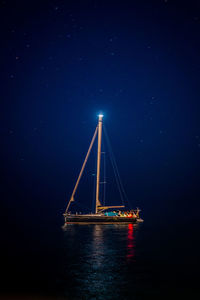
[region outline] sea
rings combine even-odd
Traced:
[[[135,224],[109,224],[71,225],[63,226],[63,220],[60,216],[57,220],[48,220],[48,222],[31,224],[26,223],[22,229],[11,228],[4,255],[2,257],[2,265],[1,272],[3,276],[1,283],[0,299],[67,299],[71,300],[86,299],[161,299],[181,299],[185,297],[196,300],[199,295],[199,284],[198,280],[199,270],[198,259],[199,255],[197,226],[193,223],[179,223],[157,221],[150,218],[145,219],[143,223]]]

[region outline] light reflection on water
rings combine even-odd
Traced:
[[[137,225],[133,224],[116,224],[102,225],[70,225],[65,228],[66,261],[64,262],[66,266],[66,271],[73,279],[71,290],[67,289],[65,293],[73,299],[120,299],[120,294],[123,290],[126,278],[127,269],[130,263],[134,265],[135,255],[135,236],[137,228]]]
[[[127,243],[127,254],[126,256],[128,261],[132,259],[133,259],[134,255],[134,251],[135,245],[134,241],[135,239],[134,232],[134,228],[133,224],[128,224],[128,228]]]

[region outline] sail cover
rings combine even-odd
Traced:
[[[106,211],[105,216],[118,216],[118,213],[116,212],[107,212]]]

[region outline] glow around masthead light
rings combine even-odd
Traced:
[[[98,116],[99,118],[103,118],[104,115],[103,114],[99,114]]]

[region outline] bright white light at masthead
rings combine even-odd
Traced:
[[[102,117],[103,117],[103,114],[100,114],[97,116]]]

